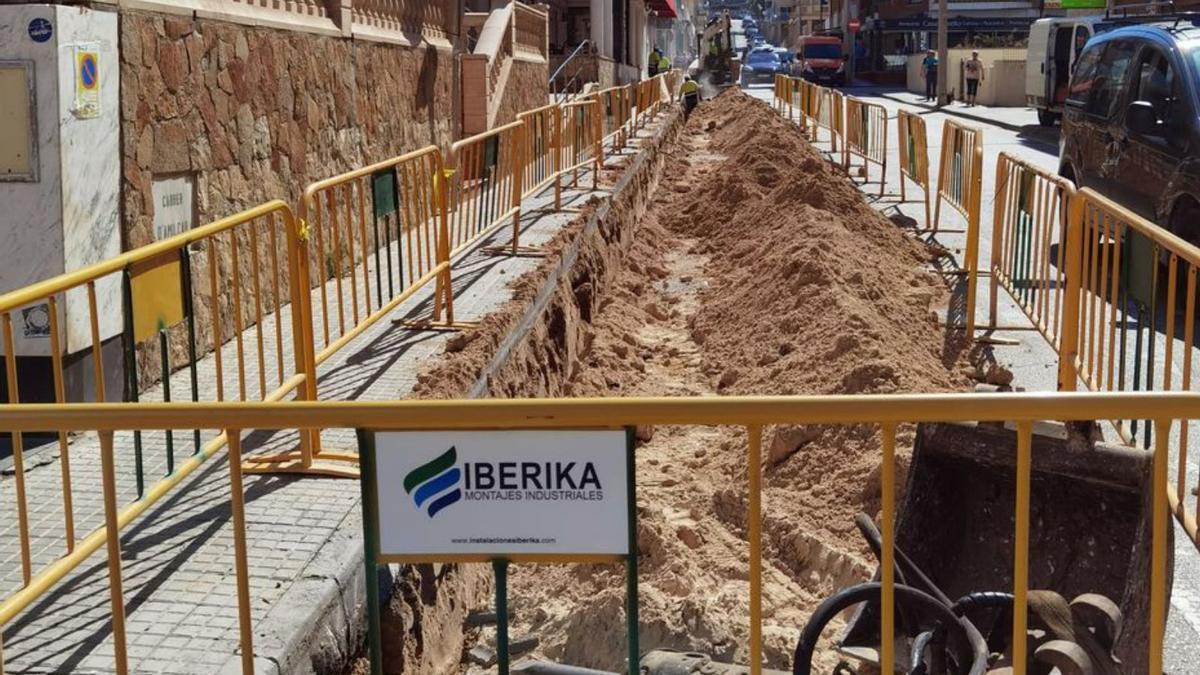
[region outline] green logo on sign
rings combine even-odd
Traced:
[[[446,452],[427,463],[417,467],[407,474],[404,480],[405,493],[411,494],[419,510],[428,501],[427,514],[432,518],[440,511],[463,498],[460,487],[461,471],[456,465],[456,450],[453,445]]]

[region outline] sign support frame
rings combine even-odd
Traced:
[[[577,555],[549,554],[469,556],[421,556],[419,560],[405,555],[401,561],[389,555],[384,562],[427,563],[491,562],[495,585],[495,605],[497,617],[497,664],[501,675],[509,674],[507,584],[508,565],[513,562],[572,563],[601,563],[624,562],[626,567],[626,589],[627,673],[637,673],[640,659],[639,624],[636,471],[635,449],[636,443],[636,427],[625,425],[626,504],[628,551],[624,556],[581,554]],[[367,652],[371,675],[383,675],[383,652],[381,626],[382,607],[379,569],[380,557],[379,517],[375,433],[387,430],[357,428],[356,433],[358,444],[363,522],[364,559],[367,614]]]

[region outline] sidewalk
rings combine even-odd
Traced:
[[[1048,134],[1054,134],[1054,128],[1042,127],[1038,124],[1036,112],[1029,108],[995,107],[980,105],[969,107],[958,101],[945,106],[937,106],[926,101],[922,95],[904,90],[876,87],[865,88],[869,94],[929,111],[933,111],[1004,128],[1014,132],[1028,132],[1031,128],[1044,130]],[[857,86],[847,92],[857,95]]]
[[[339,668],[356,651],[364,589],[359,484],[354,480],[278,475],[244,476],[256,673],[265,674]],[[228,467],[224,453],[219,452],[121,533],[129,671],[191,675],[240,672]],[[2,641],[4,673],[114,672],[106,557],[103,547],[6,626]],[[391,400],[408,396],[423,365],[439,356],[452,333],[413,330],[382,319],[317,369],[322,400]],[[484,248],[509,242],[512,228],[503,227],[456,260],[454,270],[455,318],[477,321],[511,298],[510,282],[539,264],[540,258],[490,255]],[[57,446],[26,468],[34,573],[66,550]],[[70,443],[76,532],[81,536],[103,523],[98,440],[94,432],[73,436]],[[549,241],[577,215],[553,210],[553,186],[524,201],[520,243],[535,246]],[[0,586],[7,595],[21,587],[20,551],[15,517],[0,530]],[[116,434],[118,499],[122,506],[135,500],[132,433]],[[251,430],[242,435],[245,455],[292,449],[298,440],[295,431]],[[147,481],[166,473],[166,432],[143,433]],[[577,189],[563,188],[563,207],[578,209],[605,191],[591,192],[591,171],[582,171]],[[396,318],[427,316],[435,285],[431,284],[395,310]],[[321,436],[324,449],[354,453],[356,446],[354,429],[326,429]],[[210,354],[198,362],[202,400],[212,400],[216,384],[215,358]],[[0,510],[15,514],[14,477],[0,475]],[[192,453],[192,431],[172,431],[177,465]],[[278,314],[286,358],[291,360],[290,312]],[[187,368],[175,373],[172,386],[184,392],[190,384]],[[274,322],[261,326],[269,354],[274,350]],[[634,153],[630,148],[605,158],[609,167]],[[225,370],[226,391],[235,391],[233,367]],[[227,365],[235,360],[233,340],[223,346]],[[162,400],[161,389],[144,392],[142,401]],[[644,139],[659,127],[656,121],[638,135]],[[242,333],[247,341],[258,338],[253,326]]]

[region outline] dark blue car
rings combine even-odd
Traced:
[[[786,73],[786,67],[777,53],[769,49],[751,51],[742,67],[742,79],[744,85],[756,82],[773,81],[776,74]]]

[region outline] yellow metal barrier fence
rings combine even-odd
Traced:
[[[839,144],[845,140],[845,97],[841,92],[830,88],[814,86],[815,126],[812,130],[812,139],[814,143],[819,140],[818,128],[823,128],[827,130],[830,136],[830,152],[837,156],[839,152]]]
[[[928,146],[926,126],[924,118],[912,112],[900,110],[897,117],[898,138],[900,167],[900,181],[901,201],[906,201],[905,190],[905,178],[914,181],[924,192],[925,224],[931,223]]]
[[[432,146],[308,185],[301,198],[299,219],[282,201],[274,201],[98,263],[0,296],[0,345],[6,355],[26,350],[29,316],[45,316],[47,353],[53,366],[53,401],[62,404],[122,397],[105,382],[112,340],[121,345],[127,378],[122,386],[132,405],[140,401],[317,400],[317,366],[429,283],[436,282],[432,319],[454,326],[450,257],[511,217],[518,227],[523,184],[539,179],[542,184],[592,165],[594,188],[603,162],[603,133],[598,98],[530,111],[517,122],[459,142],[451,148],[459,164],[457,173],[445,167],[440,150]],[[80,515],[73,501],[77,476],[89,466],[74,466],[67,432],[58,432],[60,488],[58,495],[36,494],[38,502],[61,499],[63,517],[59,527],[31,528],[30,494],[26,484],[26,436],[19,430],[12,437],[16,546],[20,564],[9,581],[18,589],[3,599],[4,622],[39,597],[104,544],[115,545],[105,531],[119,531],[184,480],[226,443],[223,435],[202,444],[199,425],[189,431],[135,430],[133,454],[111,456],[112,466],[90,466],[119,485],[111,496],[130,501],[101,525],[90,512]],[[318,430],[302,432],[296,451],[247,458],[240,470],[357,476],[355,454],[322,452]],[[88,354],[92,377],[85,394],[68,396],[63,354]],[[6,400],[23,408],[32,404],[22,397],[23,376],[12,357],[5,360]],[[162,433],[166,453],[143,457],[142,436]],[[172,377],[171,354],[186,353],[188,364]],[[65,321],[66,305],[83,308],[82,320]],[[100,457],[111,454],[110,440],[102,439]],[[175,448],[190,444],[188,456],[177,458]],[[157,354],[159,369],[148,372]],[[200,374],[212,386],[200,387]]]
[[[524,124],[523,140],[524,144],[523,152],[524,164],[522,183],[524,187],[523,197],[532,196],[553,182],[555,191],[554,209],[561,209],[561,195],[562,129],[563,123],[561,106],[552,104],[518,114],[517,119]]]
[[[511,222],[512,230],[511,252],[516,255],[520,250],[519,240],[521,211],[524,124],[517,121],[456,142],[451,147],[450,153],[455,172],[450,198],[449,235],[451,257],[491,233],[506,222]]]
[[[996,328],[997,288],[1002,285],[1059,355],[1058,389],[1073,392],[1079,380],[1095,391],[1193,391],[1198,384],[1194,361],[1197,313],[1196,275],[1200,264],[1200,249],[1088,188],[1077,193],[1070,182],[1002,152],[997,167],[989,293],[989,326]],[[923,118],[901,110],[898,121],[902,200],[906,177],[926,189],[926,218],[938,232],[943,199],[967,219],[965,327],[968,336],[974,333],[982,186],[982,130],[950,120],[945,121],[934,217],[929,221],[927,134]],[[1200,549],[1200,518],[1188,502],[1189,493],[1200,493],[1200,477],[1188,477],[1189,424],[1183,422],[1179,431],[1176,478],[1166,489],[1172,511],[1193,543]],[[827,89],[799,82],[801,127],[814,117],[818,126],[830,129],[833,122]],[[873,127],[858,100],[846,99],[846,151],[864,156],[860,139]],[[1154,441],[1152,419],[1126,414],[1111,419],[1125,442],[1149,448]],[[885,157],[886,145],[870,142]]]
[[[281,400],[294,391],[299,399],[307,398],[307,380],[303,366],[302,314],[283,311],[284,304],[304,295],[294,255],[299,247],[298,230],[290,208],[281,201],[274,201],[104,261],[0,296],[0,316],[5,354],[15,353],[12,314],[33,307],[46,312],[56,405],[46,406],[65,411],[66,398],[63,374],[63,352],[71,345],[86,348],[93,360],[93,383],[85,398],[102,401],[122,394],[105,391],[103,336],[119,312],[115,290],[123,297],[126,325],[120,328],[126,345],[127,391],[134,402],[112,404],[108,407],[135,411],[143,408],[137,399],[201,401],[202,391],[214,401]],[[139,425],[133,436],[134,456],[113,457],[111,444],[100,443],[101,468],[90,453],[72,456],[68,433],[76,429],[54,425],[11,428],[20,580],[3,578],[17,588],[0,602],[1,626],[107,543],[111,558],[118,538],[106,536],[126,526],[204,463],[224,439],[201,443],[202,420],[183,427]],[[27,490],[24,437],[29,431],[57,434],[61,493],[35,495],[38,504],[61,498],[63,528],[30,529],[30,496]],[[104,521],[91,512],[77,513],[73,500],[74,485],[95,483],[99,477],[104,483]],[[157,345],[162,369],[158,387],[144,386],[138,375],[136,345]],[[5,358],[8,411],[19,411],[38,404],[22,403],[16,358]],[[214,353],[215,389],[205,390],[198,386],[199,347]],[[185,344],[190,363],[182,377],[172,378],[168,350]],[[142,437],[151,433],[164,435],[165,457],[143,457]],[[88,308],[83,326],[63,326],[62,308],[69,303]],[[198,336],[197,316],[206,310],[212,331]],[[189,381],[189,395],[171,394],[172,379]],[[174,445],[192,445],[191,451],[177,464]],[[291,355],[284,334],[284,321],[290,321]],[[76,536],[80,524],[94,528],[82,537]],[[251,347],[247,349],[245,332],[252,327]],[[147,470],[154,473],[148,485],[143,478]],[[114,614],[114,636],[120,629]]]
[[[997,327],[998,287],[1003,286],[1045,339],[1060,353],[1062,328],[1062,290],[1065,284],[1065,262],[1067,258],[1067,220],[1069,205],[1076,189],[1070,182],[1033,166],[1006,153],[1001,153],[997,160],[989,284],[989,328]]]
[[[602,123],[599,102],[593,98],[566,103],[561,108],[563,130],[561,152],[562,158],[559,165],[563,174],[572,173],[572,185],[578,186],[580,169],[592,165],[592,189],[596,189],[604,160]]]
[[[974,335],[976,287],[978,273],[978,254],[980,231],[980,213],[982,190],[983,134],[978,127],[968,126],[949,119],[944,122],[938,184],[932,231],[938,232],[939,228],[941,206],[943,201],[962,214],[967,221],[967,238],[964,262],[967,278],[964,326],[968,336]]]
[[[1092,391],[1194,391],[1199,383],[1193,365],[1196,334],[1196,277],[1200,262],[1200,249],[1088,188],[1077,192],[1070,182],[1003,153],[997,164],[989,304],[991,326],[996,322],[997,288],[1002,285],[1058,354],[1058,389],[1073,392],[1080,380]],[[1176,442],[1179,455],[1173,484],[1164,485],[1172,512],[1194,544],[1200,549],[1196,510],[1188,505],[1189,492],[1200,489],[1200,476],[1188,477],[1189,421],[1182,420]],[[1147,448],[1166,439],[1156,438],[1151,418],[1125,414],[1110,419],[1125,442]]]
[[[678,69],[672,69],[666,73],[667,99],[668,105],[672,102],[682,83],[683,77],[683,72]]]
[[[1196,277],[1200,262],[1200,249],[1088,188],[1077,191],[1070,206],[1060,363],[1060,389],[1074,390],[1077,376],[1090,389],[1098,391],[1191,391],[1196,389],[1198,375],[1193,366],[1197,301]],[[1189,446],[1188,424],[1181,425],[1177,442],[1179,455],[1175,484],[1167,491],[1173,511],[1192,541],[1200,547],[1195,510],[1188,512],[1187,497],[1196,480],[1189,487],[1186,475]],[[1110,418],[1125,441],[1149,448],[1153,442],[1166,443],[1151,423],[1153,417],[1127,413]]]
[[[869,164],[873,162],[881,166],[880,187],[879,196],[883,197],[886,185],[887,165],[887,112],[883,105],[863,101],[854,97],[845,97],[844,155],[843,164],[849,170],[851,166],[851,158],[856,155],[864,160],[862,169],[864,180],[869,180]]]
[[[64,433],[85,430],[99,434],[102,459],[105,519],[109,532],[119,529],[113,462],[113,433],[124,430],[204,427],[228,438],[240,644],[244,673],[253,673],[253,650],[246,543],[240,456],[242,434],[258,428],[318,430],[345,427],[408,430],[613,428],[665,424],[745,427],[747,442],[747,531],[750,571],[748,605],[751,672],[761,672],[763,568],[762,431],[765,424],[870,425],[879,428],[881,492],[881,663],[894,663],[896,478],[894,473],[898,425],[923,422],[1004,422],[1016,425],[1015,447],[1012,646],[1014,674],[1026,672],[1027,597],[1029,580],[1031,452],[1033,424],[1041,420],[1079,420],[1127,415],[1153,420],[1158,432],[1152,458],[1154,486],[1167,482],[1167,436],[1175,420],[1195,416],[1200,408],[1200,393],[1157,393],[1131,394],[956,394],[845,396],[557,399],[438,401],[100,405],[42,405],[0,406],[0,431],[23,432],[48,429]],[[1146,673],[1161,674],[1167,595],[1167,498],[1157,489],[1151,494],[1151,562],[1148,580],[1149,625]],[[125,639],[120,537],[106,538],[116,672],[128,673]],[[29,593],[0,603],[0,625],[10,622],[30,601]]]
[[[305,240],[299,244],[297,255],[301,288],[314,288],[319,298],[320,316],[316,316],[310,293],[305,293],[292,310],[302,316],[301,341],[306,343],[304,370],[308,400],[318,400],[316,368],[428,284],[436,281],[433,308],[433,320],[453,322],[444,180],[446,176],[441,153],[435,145],[310,184],[301,197],[300,210]],[[356,468],[340,467],[327,462],[357,463],[354,454],[322,452],[319,436],[314,435],[295,453],[257,456],[247,461],[246,471],[258,472],[284,471],[354,477]]]
[[[811,137],[816,134],[817,120],[820,102],[818,95],[819,90],[818,86],[807,81],[801,80],[800,84],[801,98],[801,125],[805,132]]]
[[[642,128],[657,115],[664,98],[662,90],[667,80],[665,73],[640,81],[636,86],[637,95],[636,128]]]
[[[625,86],[613,87],[596,92],[593,96],[598,103],[600,108],[604,141],[611,143],[610,147],[613,152],[621,151],[627,141],[633,108],[631,89],[630,84]]]
[[[795,122],[800,126],[802,131],[806,131],[806,97],[805,82],[799,78],[788,77],[788,82],[790,91],[788,92],[789,106],[789,114],[788,119]]]

